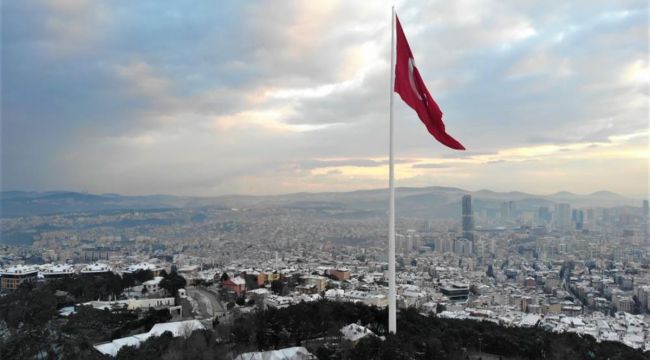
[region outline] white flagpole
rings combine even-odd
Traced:
[[[394,174],[394,90],[393,92],[395,77],[395,10],[393,5],[392,10],[391,33],[391,47],[390,84],[389,88],[390,96],[390,114],[389,137],[389,237],[388,256],[389,278],[388,310],[389,316],[389,333],[396,333],[396,282],[395,259],[395,199]]]

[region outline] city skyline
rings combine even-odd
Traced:
[[[246,194],[339,191],[387,187],[389,39],[390,4],[354,2],[259,4],[198,4],[117,3],[109,8],[102,2],[79,1],[3,2],[2,190],[86,190],[93,193],[201,195]],[[396,186],[450,186],[471,190],[520,191],[541,194],[569,191],[582,194],[605,190],[639,198],[648,196],[648,117],[647,6],[644,2],[551,4],[533,3],[504,4],[491,1],[421,4],[402,0],[395,4],[425,80],[444,113],[446,126],[469,150],[460,154],[448,151],[431,139],[415,115],[403,104],[396,105]]]

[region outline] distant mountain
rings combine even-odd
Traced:
[[[374,189],[345,192],[299,193],[263,196],[231,195],[212,197],[193,197],[166,195],[124,196],[117,194],[92,194],[66,191],[34,192],[12,191],[0,192],[0,217],[9,217],[84,212],[211,207],[239,208],[262,207],[267,208],[280,207],[309,208],[325,210],[339,209],[369,214],[383,215],[386,211],[388,198],[388,189]],[[537,195],[520,192],[497,192],[485,189],[473,192],[458,188],[433,186],[420,188],[404,187],[396,188],[396,204],[398,216],[452,218],[458,216],[460,209],[460,198],[465,194],[472,195],[475,205],[475,210],[486,209],[498,210],[503,202],[514,201],[517,209],[535,211],[541,206],[551,207],[558,203],[565,202],[574,207],[597,207],[640,206],[640,200],[632,199],[607,191],[600,191],[590,194],[576,194],[564,191],[549,195]]]
[[[7,217],[83,212],[95,212],[111,210],[130,210],[183,207],[187,205],[183,198],[172,196],[124,196],[112,194],[97,195],[84,193],[57,191],[40,193],[11,191],[12,192],[0,192],[0,217]]]
[[[604,206],[608,207],[632,205],[633,206],[640,206],[640,200],[631,199],[609,191],[599,191],[589,194],[582,195],[564,191],[562,191],[557,193],[546,196],[547,199],[557,202],[564,202],[569,203],[574,206]]]
[[[576,194],[566,191],[562,191],[549,195],[552,197],[571,197],[576,196]]]

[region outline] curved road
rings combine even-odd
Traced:
[[[218,299],[218,295],[214,292],[204,288],[196,287],[186,287],[188,295],[194,299],[198,305],[198,310],[200,317],[205,319],[208,318],[221,317],[226,314],[226,310],[222,303]]]

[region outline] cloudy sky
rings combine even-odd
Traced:
[[[390,2],[372,1],[97,1],[72,0],[30,1],[2,1],[2,190],[84,190],[97,193],[211,195],[231,193],[266,194],[305,191],[336,191],[387,186],[388,116],[390,41]],[[429,135],[414,113],[399,100],[396,104],[396,173],[398,186],[455,186],[472,190],[485,189],[547,193],[563,190],[584,193],[605,189],[632,195],[648,194],[648,6],[646,1],[515,1],[461,0],[457,1],[395,1],[396,7],[423,77],[444,112],[447,130],[469,149],[461,153],[441,146]]]

